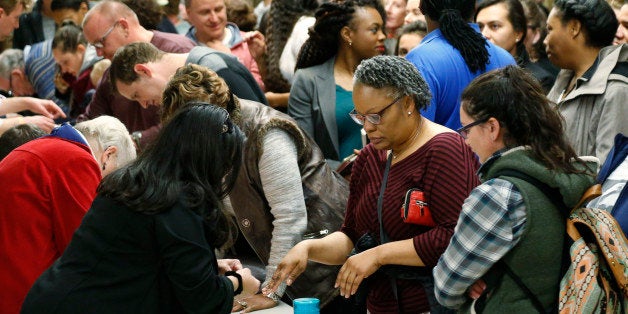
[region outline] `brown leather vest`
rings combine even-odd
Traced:
[[[231,116],[247,136],[244,152],[243,164],[236,183],[230,194],[230,199],[240,230],[263,264],[266,265],[269,257],[273,226],[273,217],[263,191],[258,167],[258,163],[263,150],[262,145],[263,137],[270,128],[280,128],[293,136],[297,147],[298,161],[308,218],[306,234],[326,229],[330,232],[338,231],[343,221],[349,192],[349,183],[327,165],[322,153],[315,143],[299,128],[294,120],[287,115],[259,103],[238,98],[239,106]],[[306,270],[286,291],[291,298],[306,297],[318,297],[322,307],[339,293],[333,286],[340,266],[330,266],[309,262]]]

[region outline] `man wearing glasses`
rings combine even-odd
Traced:
[[[154,44],[160,51],[175,53],[185,53],[190,51],[196,44],[182,35],[165,33],[153,30],[148,30],[140,25],[136,14],[127,6],[121,2],[103,1],[98,4],[88,12],[83,22],[83,31],[87,40],[96,50],[98,55],[111,60],[116,50],[121,47],[134,42],[144,42]],[[149,142],[157,134],[159,127],[158,109],[156,107],[142,108],[137,102],[129,100],[116,93],[112,93],[112,88],[107,71],[104,75],[91,102],[86,109],[85,114],[79,117],[79,121],[95,118],[101,115],[111,115],[121,120],[129,130],[138,148]]]

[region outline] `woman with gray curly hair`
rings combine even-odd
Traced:
[[[378,56],[363,61],[356,69],[353,86],[353,100],[356,108],[349,114],[355,122],[364,127],[370,142],[360,153],[352,169],[349,199],[344,223],[340,230],[321,239],[306,240],[299,243],[282,259],[269,286],[272,290],[285,280],[289,285],[305,270],[308,260],[334,265],[343,265],[336,279],[336,286],[345,298],[357,293],[362,282],[368,277],[367,308],[372,313],[396,312],[417,313],[434,310],[435,304],[429,280],[431,271],[448,244],[458,218],[463,201],[472,189],[479,183],[475,173],[479,163],[460,135],[421,116],[420,111],[428,105],[431,97],[428,86],[416,68],[404,58],[389,56]],[[400,213],[405,203],[411,200],[413,205],[420,201],[420,208],[410,206]],[[414,219],[424,213],[424,219]],[[432,219],[426,219],[429,212]]]

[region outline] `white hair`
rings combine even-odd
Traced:
[[[126,164],[136,158],[136,150],[132,140],[126,127],[117,118],[109,116],[100,116],[100,117],[87,121],[76,124],[75,128],[82,133],[85,137],[93,139],[97,141],[102,151],[111,146],[115,146],[117,149],[117,166],[120,167]]]
[[[24,69],[25,63],[23,50],[19,49],[7,49],[0,54],[0,77],[4,78],[9,79],[11,72],[15,69]]]

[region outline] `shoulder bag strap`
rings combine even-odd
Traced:
[[[525,173],[511,169],[507,169],[499,171],[495,175],[495,177],[504,176],[521,179],[536,187],[541,192],[558,208],[565,208],[567,207],[562,200],[558,188],[553,188],[537,179]],[[499,267],[515,282],[528,297],[537,311],[540,313],[545,313],[547,312],[537,297],[525,284],[518,275],[516,275],[506,262],[501,259],[495,264]]]
[[[377,207],[379,227],[380,239],[380,244],[387,243],[389,239],[384,229],[382,217],[384,193],[387,185],[387,181],[389,172],[392,162],[393,156],[392,151],[388,156],[384,172],[381,186],[379,196],[378,195]],[[397,288],[396,279],[389,276],[390,281],[392,290],[397,302],[398,313],[401,313],[400,296]]]
[[[386,189],[388,176],[392,161],[393,155],[391,152],[388,157],[384,172],[381,186],[380,191],[377,202],[377,207],[380,236],[380,244],[387,243],[389,239],[383,227],[382,214],[383,201],[385,189]]]

